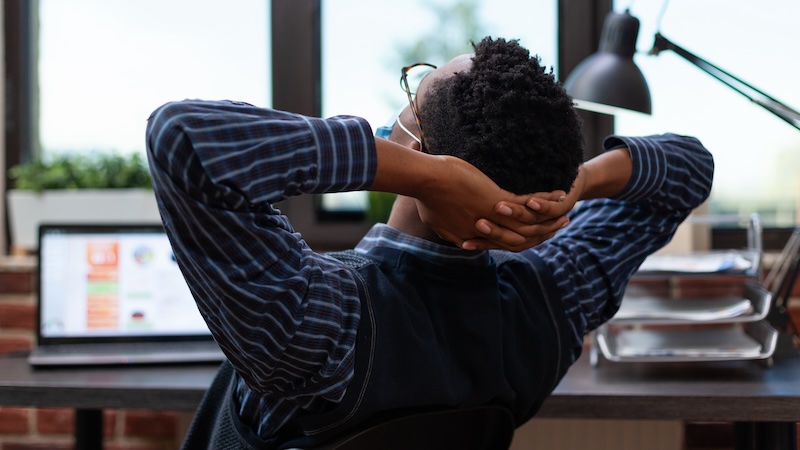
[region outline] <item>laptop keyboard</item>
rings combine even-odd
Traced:
[[[218,349],[217,345],[212,342],[166,342],[164,343],[121,343],[117,344],[113,343],[68,345],[51,345],[37,348],[37,351],[47,354],[138,354],[163,353],[177,353],[186,352],[203,353]]]
[[[203,342],[128,343],[120,343],[53,345],[38,347],[31,353],[28,359],[31,364],[39,366],[56,365],[93,365],[140,364],[157,363],[161,364],[199,362],[221,362],[226,358],[215,342],[201,341]]]

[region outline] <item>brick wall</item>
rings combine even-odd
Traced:
[[[27,351],[34,344],[35,314],[34,292],[35,286],[35,259],[28,257],[0,257],[0,354]],[[179,447],[191,415],[184,412],[135,410],[104,410],[104,450],[171,450]],[[0,450],[73,450],[74,412],[68,408],[37,408],[0,406]]]

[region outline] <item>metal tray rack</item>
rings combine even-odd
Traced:
[[[602,357],[613,362],[674,362],[740,360],[762,360],[770,367],[777,340],[778,333],[766,320],[775,298],[762,284],[762,266],[761,226],[757,215],[751,215],[748,224],[748,246],[744,249],[697,253],[689,255],[654,255],[649,258],[662,258],[668,263],[643,264],[629,286],[617,316],[590,334],[590,363],[597,367]],[[730,267],[722,264],[718,270],[703,270],[706,262],[729,260],[738,262]],[[678,269],[671,270],[669,264],[676,262]]]

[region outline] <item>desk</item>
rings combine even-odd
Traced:
[[[773,367],[766,368],[754,361],[677,364],[613,363],[603,360],[598,368],[591,368],[586,354],[573,366],[541,410],[537,417],[559,418],[648,419],[736,422],[737,449],[795,449],[795,423],[800,421],[800,358],[786,339],[782,339]],[[31,370],[24,357],[2,357],[0,361],[0,405],[76,407],[76,438],[87,443],[75,448],[99,449],[102,437],[101,408],[131,408],[194,411],[216,372],[215,366],[143,367]]]
[[[217,365],[151,366],[127,367],[44,369],[34,370],[29,366],[25,357],[0,357],[0,405],[11,406],[70,407],[76,409],[75,424],[75,448],[90,450],[102,450],[102,408],[172,410],[194,411],[216,373]]]
[[[774,365],[768,368],[756,361],[742,361],[703,363],[614,363],[602,359],[598,368],[591,368],[587,352],[579,359],[540,410],[536,417],[564,418],[645,419],[735,422],[736,450],[796,449],[796,422],[800,422],[800,357],[791,345],[790,336],[781,336],[774,358]]]

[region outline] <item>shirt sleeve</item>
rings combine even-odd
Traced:
[[[324,120],[232,102],[185,101],[170,103],[156,110],[148,121],[146,140],[154,188],[162,218],[180,266],[197,303],[217,342],[250,388],[304,404],[317,397],[335,401],[341,398],[352,375],[355,339],[361,306],[353,276],[341,263],[312,251],[273,203],[293,195],[363,189],[373,183],[377,162],[374,140],[369,125],[361,118],[341,117]]]
[[[629,279],[646,257],[669,242],[678,226],[694,208],[700,205],[709,195],[713,178],[713,158],[697,139],[671,134],[644,137],[609,137],[605,142],[606,149],[617,148],[623,144],[629,149],[633,164],[632,175],[624,190],[613,199],[600,199],[581,202],[570,215],[571,224],[552,239],[531,250],[540,254],[550,267],[561,294],[564,307],[575,328],[576,346],[582,341],[583,335],[610,319],[618,308]]]

